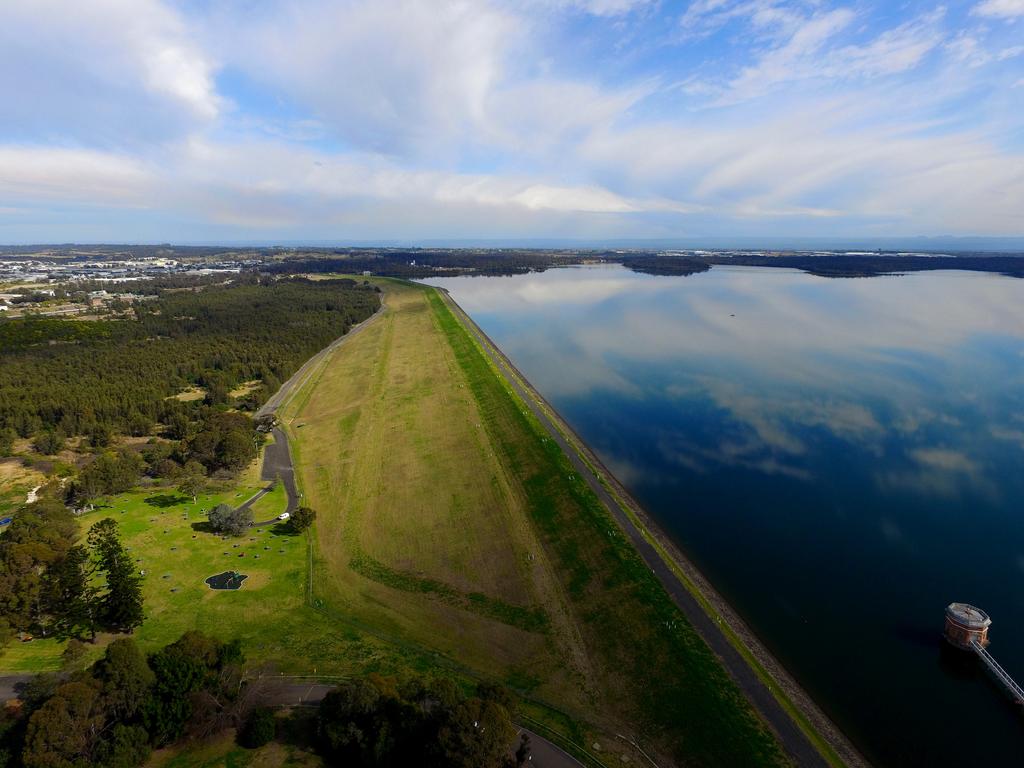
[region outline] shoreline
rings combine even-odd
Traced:
[[[670,595],[737,684],[760,717],[775,734],[783,748],[798,765],[845,765],[851,768],[865,768],[870,765],[853,744],[811,698],[795,679],[757,638],[753,631],[658,525],[561,416],[444,288],[433,285],[505,378],[540,419],[542,427],[550,428],[571,460],[575,459],[583,464],[599,487],[593,489],[634,542],[640,554],[654,570],[657,563],[649,562],[651,552],[670,573],[667,582],[665,573],[656,574]],[[678,590],[673,589],[672,580],[695,604],[705,620],[701,621],[680,600]],[[814,751],[817,760],[811,759],[801,742]],[[746,670],[737,668],[737,659]]]

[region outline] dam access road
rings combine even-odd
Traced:
[[[447,290],[439,287],[440,294],[517,394],[566,455],[587,484],[613,515],[647,565],[657,577],[676,605],[720,660],[741,689],[776,734],[788,755],[798,766],[810,768],[829,768],[830,764],[782,706],[764,681],[760,678],[649,541],[620,502],[608,490],[576,447],[570,444],[562,430],[554,423],[547,410],[554,411],[529,385],[525,378],[449,294]],[[854,751],[847,763],[853,765],[868,765]],[[843,751],[852,752],[852,746]]]

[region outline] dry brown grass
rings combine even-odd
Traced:
[[[329,605],[392,636],[451,655],[476,671],[504,679],[527,676],[569,698],[586,695],[586,662],[546,556],[527,519],[522,490],[496,455],[471,392],[422,290],[392,285],[383,315],[331,355],[281,414],[292,436],[299,481],[308,504],[318,510],[316,594]]]

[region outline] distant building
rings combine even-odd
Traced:
[[[362,276],[367,277],[372,275],[372,272],[368,270],[364,270],[363,272],[362,270]]]

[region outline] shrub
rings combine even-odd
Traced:
[[[238,741],[241,746],[252,749],[263,746],[275,738],[276,730],[276,719],[272,710],[267,707],[262,707],[253,711],[245,725],[238,735]]]

